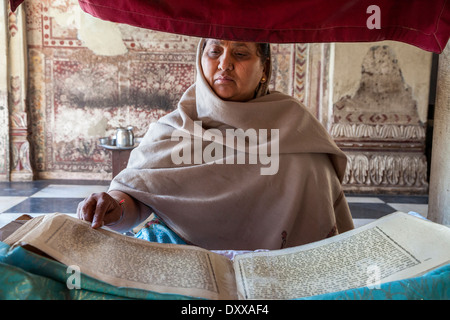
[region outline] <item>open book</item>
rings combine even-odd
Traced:
[[[374,285],[416,276],[450,262],[450,231],[448,227],[402,213],[394,213],[362,227],[324,240],[297,247],[263,252],[254,252],[238,255],[232,260],[214,252],[193,246],[153,243],[120,234],[103,228],[94,231],[87,222],[62,214],[45,215],[32,219],[3,241],[12,247],[28,245],[67,265],[76,265],[85,274],[116,286],[137,288],[156,292],[178,294],[209,299],[290,299]]]

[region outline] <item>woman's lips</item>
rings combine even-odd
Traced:
[[[231,77],[227,76],[220,76],[216,78],[214,82],[218,84],[226,84],[234,81],[235,80]]]

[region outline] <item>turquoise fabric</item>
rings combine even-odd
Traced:
[[[146,223],[134,237],[138,238],[153,242],[163,243],[186,244],[181,238],[170,229],[166,225],[159,217],[155,216],[154,218]]]

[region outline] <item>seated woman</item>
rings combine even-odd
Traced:
[[[198,47],[196,64],[197,80],[183,95],[176,110],[152,123],[139,146],[132,151],[127,168],[114,178],[107,193],[93,194],[78,205],[78,218],[92,222],[92,227],[97,228],[104,224],[118,231],[127,231],[143,221],[153,212],[175,236],[167,242],[187,243],[213,250],[238,250],[277,249],[311,243],[353,229],[353,223],[341,184],[345,170],[347,158],[335,144],[325,129],[303,105],[290,96],[277,92],[269,92],[268,87],[271,71],[270,45],[266,44],[202,39]]]

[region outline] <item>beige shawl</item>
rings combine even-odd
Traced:
[[[337,147],[324,128],[306,108],[290,96],[275,91],[246,102],[232,102],[221,100],[212,90],[203,76],[201,66],[202,40],[197,51],[197,80],[181,98],[177,109],[151,125],[139,146],[132,151],[127,168],[115,177],[109,190],[120,190],[149,206],[172,230],[189,243],[209,249],[229,249],[240,250],[273,249],[295,246],[319,240],[354,227],[341,186],[346,164],[346,156]],[[256,148],[248,138],[243,145],[247,158],[243,164],[237,164],[237,157],[242,151],[232,155],[228,151],[241,148],[238,143],[228,143],[219,137],[227,137],[227,129],[234,130],[239,128],[248,134],[250,129],[262,134],[267,129],[267,143],[260,139]],[[271,163],[273,174],[262,174],[262,168],[268,169],[267,157],[256,158],[258,163],[250,163],[250,154],[262,155],[264,150],[273,151]],[[174,161],[174,155],[188,155],[187,150],[192,150],[191,161],[186,163]],[[201,151],[213,156],[212,160],[202,156]],[[201,122],[202,128],[195,126]]]

